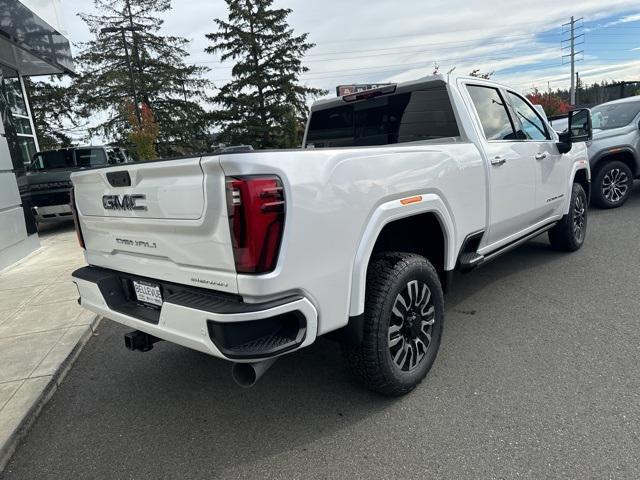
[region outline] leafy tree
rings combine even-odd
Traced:
[[[481,72],[480,69],[473,69],[469,74],[469,76],[485,79],[490,79],[493,75],[495,73],[494,71],[488,72]]]
[[[131,125],[131,130],[129,134],[129,139],[133,146],[133,154],[140,160],[151,160],[157,158],[157,154],[155,146],[159,131],[159,129],[152,112],[148,105],[144,102],[140,107],[139,112],[136,112],[135,105],[130,102],[125,107],[128,120]],[[138,122],[138,113],[140,119]]]
[[[484,73],[480,72],[480,69],[473,69],[469,74],[469,76],[485,79],[490,79],[495,72],[493,71]],[[439,74],[440,64],[436,61],[434,61],[433,64],[434,69],[431,75],[435,75]],[[456,68],[454,67],[448,72],[451,72]]]
[[[218,31],[205,35],[212,43],[205,51],[211,54],[219,54],[222,61],[231,60],[235,62],[231,72],[233,79],[221,87],[214,99],[221,108],[214,118],[221,129],[220,140],[228,144],[251,144],[259,148],[280,147],[291,147],[300,145],[304,125],[306,121],[308,98],[327,93],[320,89],[307,87],[299,83],[299,76],[309,69],[302,65],[302,56],[315,45],[307,40],[308,34],[295,35],[286,20],[292,10],[273,8],[273,0],[225,0],[229,11],[227,20],[214,19]]]
[[[547,116],[559,115],[567,113],[571,109],[571,105],[569,103],[558,96],[550,93],[542,93],[535,89],[534,92],[526,95],[529,100],[535,105],[542,105]]]
[[[127,113],[126,103],[132,101],[134,96],[125,50],[126,45],[130,59],[136,95],[140,105],[144,104],[151,110],[158,127],[158,137],[156,146],[160,155],[188,154],[206,150],[210,120],[210,116],[201,105],[210,99],[206,93],[211,83],[203,78],[206,68],[185,63],[187,39],[160,33],[163,21],[157,15],[171,8],[170,0],[94,0],[98,15],[80,14],[94,38],[81,45],[81,52],[75,59],[82,73],[76,83],[81,114],[88,118],[99,112],[102,121],[89,132],[105,136],[123,144],[128,144],[131,127]]]
[[[81,125],[74,107],[76,103],[76,92],[72,85],[65,85],[61,80],[61,76],[52,76],[48,79],[35,81],[28,77],[24,77],[25,86],[29,99],[37,139],[41,150],[53,149],[67,147],[73,144],[72,134]]]

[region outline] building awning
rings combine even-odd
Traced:
[[[74,73],[70,44],[68,39],[18,0],[0,0],[0,61],[17,70],[24,75],[43,75],[61,73]]]

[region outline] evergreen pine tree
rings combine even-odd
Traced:
[[[76,102],[76,95],[73,86],[62,80],[62,76],[52,76],[44,80],[34,80],[29,77],[24,77],[25,85],[33,117],[33,121],[40,150],[56,149],[71,146],[73,142],[73,133],[81,125],[75,108]]]
[[[202,77],[207,68],[186,64],[188,39],[176,36],[163,35],[160,30],[163,22],[157,15],[171,9],[171,0],[94,0],[98,15],[80,14],[94,38],[88,42],[81,44],[81,52],[76,58],[81,74],[75,83],[78,90],[78,100],[84,117],[98,116],[102,121],[89,132],[100,134],[122,144],[128,144],[131,126],[128,120],[126,105],[133,100],[131,77],[127,64],[122,29],[124,29],[134,84],[140,108],[145,105],[150,107],[158,127],[157,151],[162,156],[177,155],[201,152],[208,148],[210,116],[201,105],[208,101],[207,90],[211,83]]]
[[[272,8],[273,0],[225,0],[229,11],[227,20],[214,19],[218,31],[205,35],[212,43],[205,51],[211,54],[219,54],[221,61],[233,60],[232,80],[220,88],[214,99],[221,109],[216,113],[216,123],[221,128],[220,141],[229,144],[251,144],[258,148],[299,146],[307,112],[306,102],[309,97],[324,94],[323,90],[307,87],[299,83],[299,76],[308,70],[302,63],[302,56],[315,45],[307,40],[308,34],[295,35],[286,20],[292,10]]]

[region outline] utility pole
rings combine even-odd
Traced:
[[[576,82],[575,91],[575,104],[579,104],[578,95],[580,87],[580,83],[579,72],[576,72],[575,75]]]
[[[582,54],[583,50],[576,52],[575,47],[584,43],[584,38],[580,42],[576,43],[576,42],[580,37],[584,37],[584,33],[576,35],[576,24],[584,18],[575,19],[572,15],[570,22],[563,24],[563,33],[569,33],[569,38],[562,40],[562,50],[569,49],[569,53],[562,56],[563,60],[563,65],[565,57],[569,57],[569,61],[571,66],[571,74],[570,101],[571,105],[576,105],[575,88],[575,66],[576,56]],[[566,46],[564,42],[570,42]],[[577,28],[582,28],[581,25]]]

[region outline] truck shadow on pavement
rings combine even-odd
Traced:
[[[445,299],[446,310],[451,311],[471,297],[484,290],[496,285],[509,286],[514,278],[526,279],[533,270],[548,269],[552,267],[559,267],[558,273],[564,274],[586,257],[590,244],[596,241],[593,234],[597,224],[603,216],[609,222],[620,222],[619,228],[624,228],[626,220],[619,214],[617,209],[605,210],[590,206],[589,211],[588,228],[587,237],[583,249],[573,253],[555,251],[551,246],[545,233],[508,252],[476,270],[466,274],[455,274],[453,287]],[[619,208],[628,212],[640,208],[640,182],[635,182],[634,190],[626,204]]]
[[[575,266],[575,256],[589,255],[588,249],[568,255],[554,251],[543,236],[469,274],[458,277],[447,299],[447,320],[441,353],[426,381],[412,394],[397,400],[384,398],[357,387],[346,375],[338,345],[323,338],[308,348],[279,359],[253,389],[243,390],[232,382],[229,363],[163,341],[149,353],[128,352],[123,345],[123,334],[130,330],[105,319],[50,403],[49,403],[5,471],[6,478],[20,478],[25,471],[32,478],[144,478],[175,478],[232,477],[224,472],[246,472],[270,462],[272,457],[283,455],[299,466],[305,466],[307,451],[317,449],[317,443],[342,445],[348,456],[349,442],[376,432],[372,443],[384,442],[387,434],[398,433],[411,412],[419,411],[427,428],[431,408],[437,417],[450,409],[451,422],[466,415],[475,398],[465,385],[470,379],[493,381],[493,374],[486,373],[489,365],[496,365],[486,344],[476,343],[477,323],[492,329],[491,345],[505,343],[500,335],[516,334],[525,321],[509,314],[509,307],[517,302],[522,290],[530,287],[532,271],[544,273],[535,281],[544,282],[547,276],[560,276]],[[519,376],[518,369],[509,370],[510,356],[502,369],[510,389]],[[605,216],[612,222],[616,212],[591,209],[592,226]],[[640,187],[636,191],[624,209],[640,210]],[[504,318],[497,318],[490,309],[494,301],[493,309],[506,310]],[[414,442],[399,435],[395,442]],[[582,288],[579,280],[571,288]],[[517,283],[521,290],[508,288]]]
[[[344,371],[338,344],[321,339],[309,348],[280,359],[252,389],[242,389],[232,381],[230,363],[166,342],[158,343],[149,353],[131,352],[124,348],[123,336],[129,329],[104,319],[96,335],[89,343],[59,390],[47,406],[5,472],[9,474],[16,464],[41,465],[47,472],[64,478],[73,469],[82,478],[119,478],[122,472],[136,472],[133,478],[182,478],[186,470],[198,478],[208,470],[211,474],[253,463],[261,458],[297,448],[303,456],[306,444],[352,425],[392,404],[392,400],[379,397],[352,384]],[[35,446],[41,452],[37,461],[27,452]],[[65,425],[64,439],[60,438],[59,424]],[[83,465],[73,465],[74,458],[83,458]],[[36,445],[56,445],[54,450]],[[127,465],[121,465],[122,456],[127,456]],[[193,474],[199,468],[203,469],[200,474]]]

